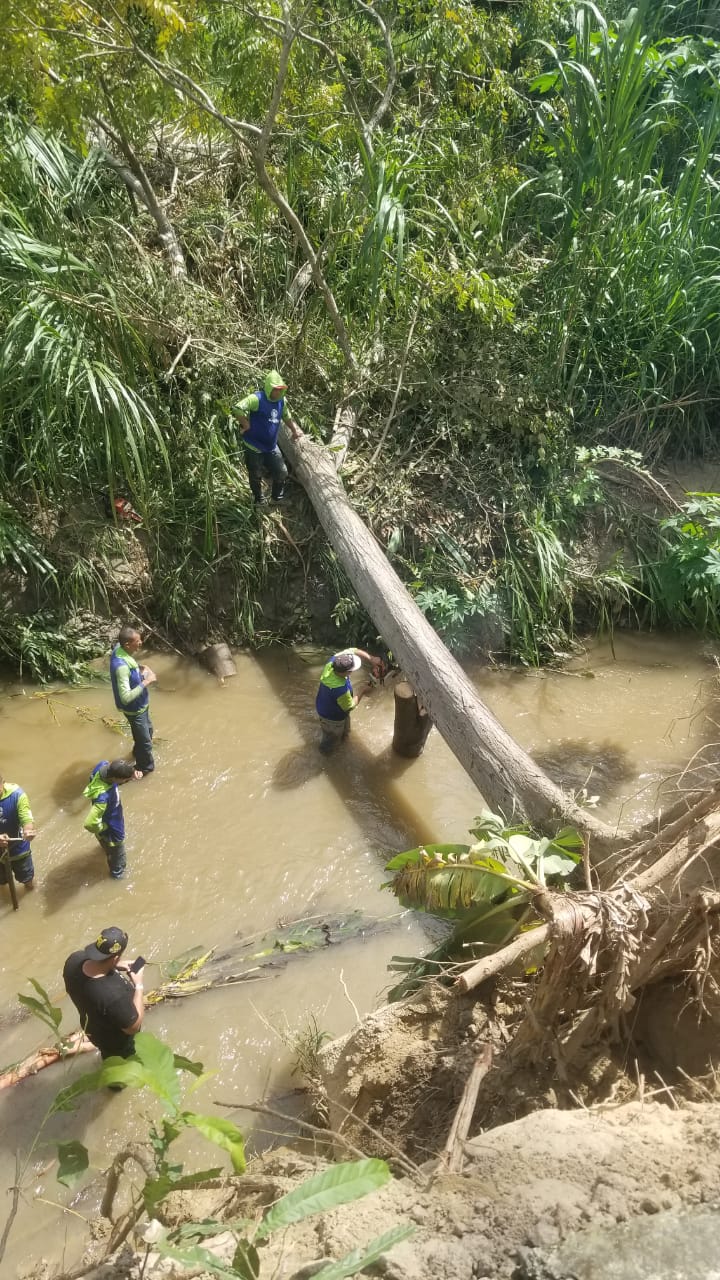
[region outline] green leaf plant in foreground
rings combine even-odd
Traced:
[[[47,992],[36,979],[30,978],[29,982],[36,992],[38,998],[28,996],[18,993],[18,999],[21,1005],[28,1009],[30,1013],[49,1028],[55,1042],[62,1047],[62,1039],[59,1030],[62,1019],[62,1012],[60,1008],[53,1005]]]
[[[225,1262],[197,1243],[185,1248],[182,1244],[194,1230],[199,1238],[209,1234],[213,1226],[219,1232],[235,1229],[233,1224],[209,1222],[185,1225],[157,1242],[158,1252],[185,1264],[202,1266],[212,1274],[244,1280],[257,1280],[261,1270],[263,1243],[274,1233],[313,1216],[336,1208],[381,1188],[391,1179],[386,1162],[376,1159],[365,1159],[332,1166],[311,1178],[270,1206],[251,1236],[238,1238],[232,1263]],[[413,1227],[399,1225],[335,1262],[319,1269],[314,1274],[326,1280],[336,1280],[355,1275],[373,1263],[394,1245],[412,1235]]]
[[[57,1094],[50,1114],[72,1110],[84,1094],[120,1084],[125,1088],[147,1088],[158,1098],[165,1112],[160,1120],[151,1122],[146,1139],[147,1158],[138,1161],[146,1176],[135,1212],[136,1223],[145,1212],[152,1218],[169,1192],[197,1188],[223,1175],[220,1167],[186,1173],[182,1164],[169,1162],[169,1148],[183,1130],[195,1129],[229,1155],[233,1174],[245,1172],[244,1136],[232,1122],[222,1117],[198,1113],[183,1106],[182,1074],[196,1076],[189,1093],[208,1077],[202,1066],[174,1053],[171,1048],[149,1033],[139,1032],[135,1038],[135,1055],[129,1059],[107,1058],[99,1070],[85,1074]],[[200,1266],[212,1275],[244,1280],[257,1280],[260,1274],[262,1246],[273,1233],[382,1188],[392,1178],[386,1162],[376,1159],[365,1159],[329,1167],[271,1205],[251,1233],[245,1220],[229,1222],[210,1220],[186,1223],[162,1235],[153,1245],[161,1254],[190,1266]],[[357,1274],[413,1230],[401,1224],[337,1262],[331,1262],[317,1273],[329,1280]],[[91,1166],[88,1151],[80,1141],[72,1140],[58,1144],[58,1180],[66,1186],[73,1186]],[[205,1237],[231,1232],[236,1246],[231,1261],[218,1256],[200,1243]],[[115,1160],[104,1199],[104,1212],[111,1213],[118,1175]]]
[[[167,1114],[159,1121],[150,1125],[148,1139],[154,1168],[147,1174],[143,1192],[143,1205],[152,1214],[159,1203],[171,1190],[191,1188],[220,1175],[220,1168],[207,1169],[199,1173],[184,1174],[182,1165],[168,1163],[169,1148],[183,1129],[195,1128],[211,1142],[229,1154],[233,1172],[242,1173],[245,1168],[244,1141],[242,1133],[232,1122],[220,1117],[204,1115],[182,1107],[181,1074],[196,1076],[194,1087],[207,1078],[201,1065],[173,1053],[171,1048],[149,1033],[139,1032],[135,1038],[135,1054],[127,1059],[112,1057],[105,1060],[101,1068],[80,1077],[57,1094],[52,1107],[52,1113],[72,1110],[83,1094],[118,1085],[127,1088],[149,1088],[162,1104]],[[69,1186],[69,1179],[76,1180],[89,1166],[89,1152],[78,1142],[58,1144],[59,1163],[58,1180]]]
[[[385,867],[395,874],[384,887],[390,888],[403,905],[456,922],[453,932],[424,959],[394,957],[390,967],[406,975],[389,994],[395,1000],[412,991],[423,976],[441,973],[445,962],[451,959],[471,960],[508,943],[517,932],[539,924],[532,902],[541,889],[560,887],[582,859],[583,839],[573,828],[562,828],[553,839],[534,837],[526,826],[506,827],[502,818],[485,810],[470,831],[477,838],[474,844],[429,844],[396,855]]]

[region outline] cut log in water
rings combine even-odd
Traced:
[[[408,682],[401,680],[394,686],[394,719],[393,750],[399,755],[406,758],[415,758],[422,754],[427,738],[432,727],[432,721]]]
[[[77,1031],[55,1046],[38,1049],[19,1063],[6,1069],[0,1076],[0,1090],[10,1087],[48,1067],[59,1061],[64,1060],[77,1054],[96,1051],[95,1046],[85,1038],[81,1031]]]
[[[199,654],[199,661],[205,668],[221,682],[237,674],[236,665],[229,646],[224,643],[207,645]]]

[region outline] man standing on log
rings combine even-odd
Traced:
[[[126,760],[115,760],[111,762],[104,760],[95,766],[83,794],[91,801],[92,807],[89,815],[84,824],[85,829],[94,834],[105,854],[111,878],[119,879],[123,877],[126,867],[125,836],[124,816],[119,791],[120,786],[131,780],[141,779],[142,773]]]
[[[129,624],[121,629],[110,659],[110,675],[116,707],[125,715],[132,733],[134,744],[134,755],[136,766],[142,775],[152,772],[155,767],[152,745],[153,727],[150,719],[148,686],[156,681],[156,676],[149,667],[138,664],[133,655],[142,647],[142,635]]]
[[[250,487],[256,506],[265,505],[262,490],[263,471],[268,473],[271,479],[271,496],[273,502],[280,503],[284,500],[287,469],[277,442],[283,414],[293,439],[299,438],[300,432],[285,398],[287,387],[277,370],[271,370],[267,375],[262,388],[248,395],[231,409],[231,413],[238,419]]]
[[[127,946],[128,935],[119,927],[109,927],[102,930],[95,942],[70,955],[64,964],[63,975],[66,990],[78,1012],[84,1033],[99,1050],[103,1059],[113,1056],[128,1058],[135,1052],[134,1035],[141,1027],[145,1011],[142,967],[135,972],[120,959]]]
[[[316,708],[322,731],[320,750],[323,754],[330,754],[334,749],[350,732],[350,715],[362,698],[372,691],[370,685],[354,694],[349,674],[361,668],[363,658],[372,665],[374,671],[380,669],[381,660],[358,648],[349,648],[334,654],[323,669],[316,698]]]
[[[30,843],[36,834],[33,818],[28,799],[24,791],[14,783],[6,783],[0,775],[0,885],[6,885],[8,881],[7,856],[9,852],[10,871],[17,882],[23,884],[28,892],[34,888],[34,867]]]

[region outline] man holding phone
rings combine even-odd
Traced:
[[[119,927],[109,927],[102,930],[95,942],[70,955],[64,964],[63,975],[66,990],[79,1014],[83,1031],[99,1050],[103,1059],[114,1056],[128,1058],[134,1054],[134,1034],[141,1029],[145,1010],[143,972],[145,961],[140,956],[131,966],[121,960],[128,943],[128,935]]]

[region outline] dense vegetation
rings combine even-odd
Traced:
[[[565,0],[437,4],[432,0],[333,0],[328,3],[125,0],[114,6],[28,0],[21,21],[5,10],[0,55],[6,94],[0,140],[0,591],[5,605],[0,654],[38,674],[69,673],[72,661],[98,647],[93,618],[132,610],[187,643],[215,630],[242,642],[312,631],[314,598],[357,638],[369,627],[301,498],[282,517],[256,518],[224,405],[273,364],[289,378],[293,409],[306,430],[328,439],[339,407],[352,402],[359,415],[344,473],[355,502],[440,630],[452,644],[479,644],[534,662],[565,648],[578,621],[714,624],[720,584],[720,508],[712,497],[694,498],[692,511],[669,509],[644,467],[670,456],[710,450],[720,388],[720,186],[720,51],[716,0],[574,6]],[[138,535],[103,514],[103,494],[127,496],[144,519]]]

